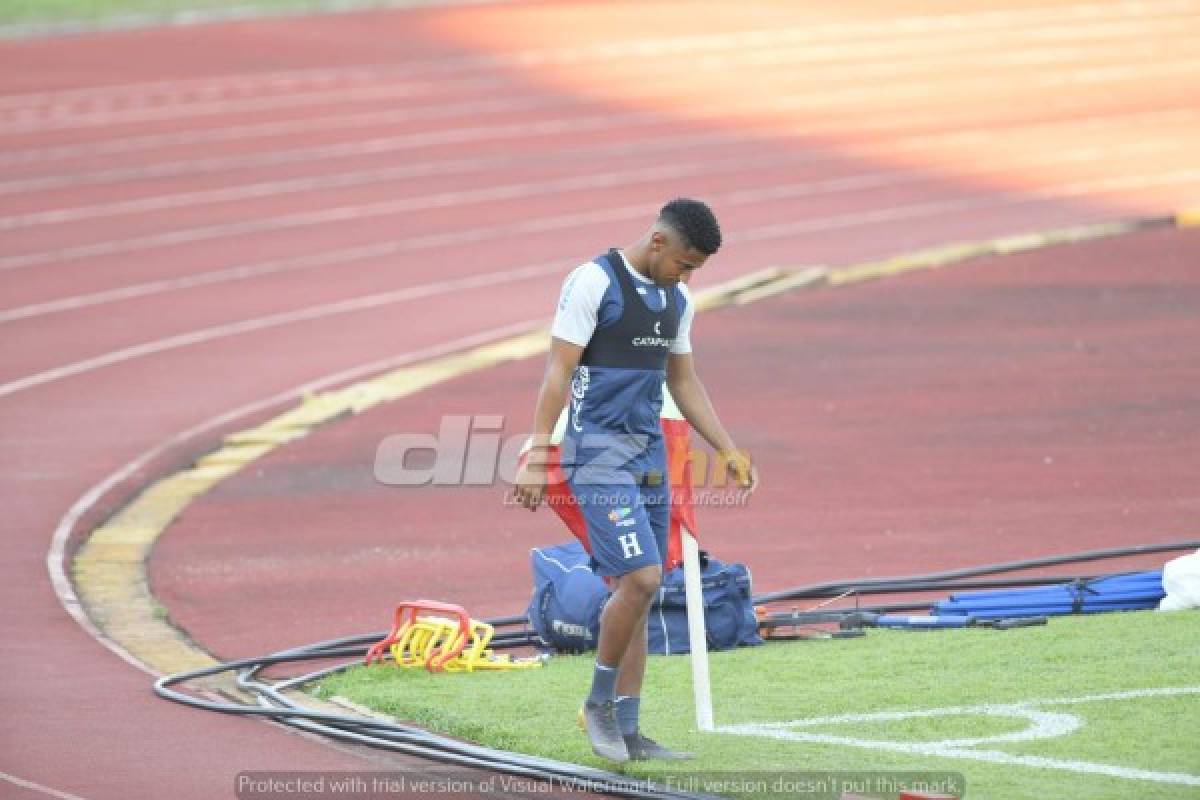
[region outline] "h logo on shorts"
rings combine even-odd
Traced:
[[[623,549],[625,559],[629,559],[635,557],[643,555],[643,552],[638,542],[636,532],[631,532],[618,537]]]

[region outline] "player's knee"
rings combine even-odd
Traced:
[[[661,584],[662,576],[662,570],[657,564],[637,569],[621,577],[620,587],[639,599],[648,602],[657,591]]]

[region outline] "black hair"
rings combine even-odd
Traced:
[[[680,235],[685,245],[708,256],[717,252],[722,242],[721,232],[715,216],[710,208],[703,202],[688,198],[675,198],[660,209],[659,219]]]

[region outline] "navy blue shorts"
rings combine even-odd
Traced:
[[[571,501],[578,509],[586,525],[588,539],[584,543],[592,557],[596,574],[606,577],[620,576],[647,566],[662,566],[666,557],[670,515],[670,486],[665,470],[665,452],[660,439],[639,462],[619,469],[590,469],[583,466],[569,472],[567,482],[572,494]]]

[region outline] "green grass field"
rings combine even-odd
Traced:
[[[134,15],[165,19],[187,11],[226,11],[232,8],[269,11],[313,9],[319,5],[318,0],[0,0],[0,25],[73,22],[96,23],[127,15]]]
[[[1035,798],[1197,798],[1200,792],[1200,619],[1195,612],[1143,612],[1054,619],[1045,627],[1008,630],[870,631],[866,638],[782,643],[711,654],[715,712],[718,728],[887,711],[910,711],[1070,698],[1152,689],[1192,688],[1190,692],[1032,706],[1078,725],[1072,732],[1045,738],[958,745],[970,758],[911,750],[941,740],[989,737],[1023,731],[1033,723],[1029,719],[974,710],[931,716],[815,723],[790,730],[810,737],[804,741],[725,732],[695,733],[688,658],[652,657],[643,702],[643,729],[666,744],[698,752],[699,758],[683,767],[651,762],[627,765],[625,774],[682,784],[688,774],[729,776],[751,771],[820,773],[928,771],[962,773],[972,800]],[[543,669],[505,673],[433,674],[387,666],[355,669],[325,680],[316,691],[322,697],[340,696],[406,720],[490,746],[605,768],[613,766],[593,756],[574,719],[591,674],[591,657],[555,657]],[[692,784],[691,789],[722,789],[724,784]]]

